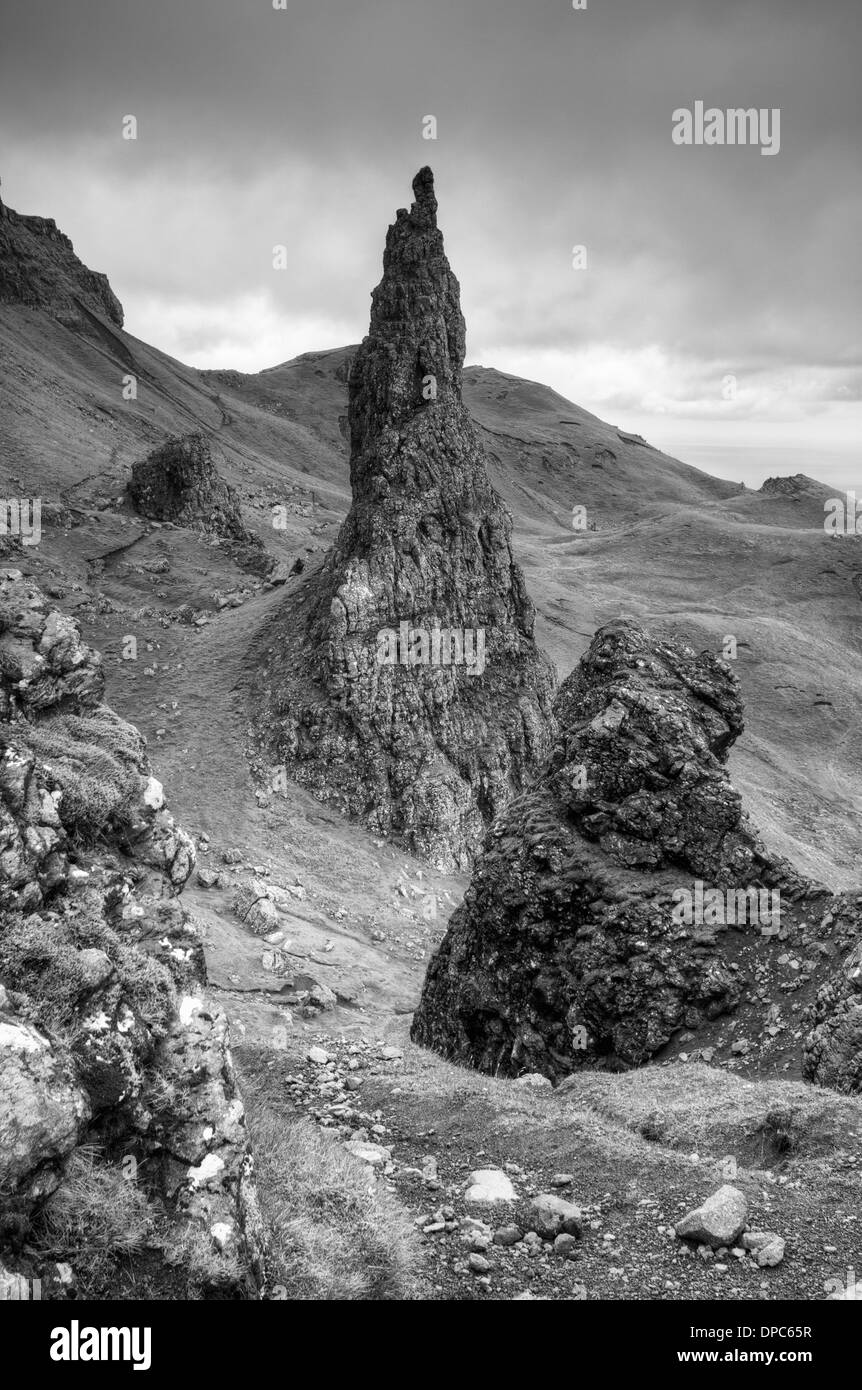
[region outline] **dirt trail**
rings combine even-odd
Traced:
[[[199,630],[175,623],[164,629],[151,620],[135,620],[140,656],[136,663],[116,660],[129,615],[110,615],[88,630],[89,639],[107,653],[108,696],[148,737],[155,775],[164,783],[175,817],[194,834],[199,847],[198,869],[220,875],[217,885],[206,888],[195,874],[182,896],[204,929],[209,972],[215,989],[222,992],[238,1037],[283,1047],[289,1031],[311,1029],[312,1021],[284,1000],[293,993],[284,978],[325,985],[337,998],[327,1021],[345,1032],[377,1030],[414,1008],[429,953],[466,885],[464,877],[436,873],[414,857],[348,824],[291,782],[283,794],[267,794],[264,779],[253,776],[251,739],[245,700],[249,648],[266,639],[267,620],[282,600],[282,588],[222,612]],[[243,925],[232,908],[237,886],[255,878],[291,894],[289,906],[279,906],[278,927],[286,937],[277,947],[287,969],[284,977],[271,968],[272,949]],[[224,864],[225,850],[237,862]]]
[[[343,1141],[377,1146],[383,1158],[374,1160],[377,1180],[398,1196],[415,1223],[427,1298],[447,1301],[533,1298],[568,1301],[717,1299],[729,1301],[824,1300],[862,1266],[859,1224],[862,1193],[862,1114],[853,1100],[826,1098],[824,1115],[805,1109],[804,1088],[783,1082],[761,1088],[730,1080],[707,1066],[652,1068],[637,1074],[640,1105],[631,1105],[624,1079],[586,1075],[564,1091],[489,1078],[457,1068],[409,1043],[405,1020],[368,1042],[319,1030],[309,1039],[294,1037],[279,1055],[249,1047],[237,1050],[240,1068],[265,1079],[279,1107],[287,1103]],[[728,1180],[746,1194],[751,1228],[775,1231],[786,1241],[785,1259],[777,1268],[759,1268],[753,1255],[705,1253],[674,1235],[673,1224]],[[494,1242],[493,1233],[515,1226],[522,1232],[531,1227],[530,1199],[551,1191],[581,1210],[581,1234],[571,1258],[563,1258],[549,1241]],[[479,1207],[464,1201],[472,1171],[491,1168],[505,1171],[514,1188],[514,1201]],[[644,1118],[671,1090],[679,1103],[678,1129],[659,1143]],[[787,1150],[771,1116],[783,1108],[805,1117],[804,1127]],[[329,1061],[310,1060],[310,1043]]]

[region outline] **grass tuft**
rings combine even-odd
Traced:
[[[290,1300],[404,1300],[415,1296],[414,1267],[418,1257],[413,1228],[403,1208],[336,1139],[292,1114],[280,1083],[278,1067],[266,1067],[274,1054],[264,1049],[245,1048],[234,1051],[254,1151],[258,1196],[267,1233],[270,1285]]]
[[[83,1146],[73,1153],[66,1167],[62,1183],[40,1211],[34,1231],[37,1247],[54,1258],[86,1265],[90,1280],[98,1279],[100,1270],[109,1274],[118,1260],[129,1258],[146,1246],[155,1229],[154,1212],[144,1191],[124,1176],[119,1168],[102,1160],[95,1149]]]
[[[81,1003],[91,989],[79,952],[86,947],[104,950],[116,972],[106,984],[131,1005],[155,1038],[167,1033],[177,1000],[173,978],[165,965],[125,941],[103,921],[91,901],[67,917],[10,914],[0,935],[0,982],[10,989],[30,995],[36,1008],[40,1025],[50,1030],[64,1030],[75,1026]]]
[[[59,813],[65,829],[86,839],[100,835],[110,822],[121,824],[127,817],[131,805],[139,793],[144,746],[139,733],[105,706],[85,716],[62,714],[44,718],[28,728],[28,738],[40,762],[48,769],[62,790]]]

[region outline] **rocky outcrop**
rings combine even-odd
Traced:
[[[748,823],[726,769],[727,753],[744,726],[738,684],[728,664],[674,642],[653,639],[636,623],[621,620],[599,630],[579,668],[560,688],[555,707],[559,732],[552,754],[534,786],[516,799],[490,832],[470,888],[431,964],[413,1026],[413,1039],[491,1073],[539,1072],[555,1080],[583,1065],[630,1066],[645,1062],[681,1028],[693,1029],[737,1007],[746,978],[725,953],[717,933],[738,915],[733,928],[756,937],[768,950],[781,922],[773,919],[772,889],[792,899],[805,889],[788,864],[770,857]]]
[[[246,528],[237,494],[218,472],[209,440],[198,431],[173,438],[133,465],[128,490],[132,503],[139,514],[151,520],[172,523],[230,543],[234,558],[244,567],[263,574],[273,567],[273,562],[259,538]]]
[[[209,998],[199,931],[176,897],[196,862],[193,842],[173,821],[149,764],[143,737],[102,702],[103,680],[100,658],[82,642],[75,622],[51,607],[34,584],[15,569],[0,572],[0,1199],[0,1259],[6,1224],[32,1232],[28,1248],[38,1252],[40,1223],[55,1204],[68,1199],[67,1175],[79,1155],[99,1150],[101,1181],[122,1185],[134,1174],[153,1208],[153,1234],[145,1254],[149,1271],[159,1249],[168,1265],[177,1246],[198,1251],[199,1294],[253,1293],[260,1260],[242,1108],[233,1077],[225,1017]]]
[[[54,894],[86,883],[86,874],[75,866],[77,841],[108,832],[118,845],[144,862],[164,871],[176,887],[182,886],[195,864],[194,846],[165,810],[162,786],[150,775],[143,737],[101,701],[104,681],[100,658],[81,642],[76,622],[57,610],[50,609],[40,591],[17,570],[0,573],[0,811],[0,907],[33,910]]]
[[[758,491],[761,495],[776,497],[786,497],[796,501],[806,495],[814,495],[819,499],[821,495],[825,497],[829,490],[827,486],[803,474],[770,477],[766,479]]]
[[[123,310],[105,275],[90,270],[76,257],[71,240],[59,231],[53,219],[21,215],[0,202],[0,303],[15,304],[44,309],[69,326],[80,327],[86,323],[87,310],[102,316],[120,328],[123,323]]]
[[[808,1079],[844,1092],[862,1093],[862,941],[859,941],[820,988],[805,1020],[810,1030],[805,1038],[804,1071]]]
[[[489,822],[530,777],[547,751],[554,672],[533,641],[534,612],[511,547],[512,520],[489,482],[483,451],[461,397],[465,334],[457,283],[444,252],[431,171],[423,168],[413,182],[415,201],[410,211],[401,208],[387,235],[383,278],[373,294],[370,331],[353,359],[349,383],[352,506],[333,549],[320,569],[288,603],[268,636],[257,683],[272,761],[320,797],[381,833],[395,835],[441,868],[469,863]]]
[[[748,1203],[744,1191],[725,1183],[699,1207],[688,1213],[675,1224],[676,1233],[680,1238],[694,1241],[698,1244],[705,1244],[714,1249],[735,1247],[746,1227],[748,1215]]]
[[[466,897],[429,967],[412,1037],[485,1071],[562,1076],[589,1058],[631,1065],[644,1060],[668,1041],[675,1028],[735,1007],[741,987],[704,930],[699,941],[673,919],[673,889],[694,878],[729,885],[760,882],[768,865],[744,819],[724,766],[727,750],[742,729],[742,708],[734,677],[723,663],[671,643],[652,642],[636,623],[618,622],[599,630],[580,667],[561,687],[555,707],[560,732],[553,752],[534,787],[518,798],[491,831]]]
[[[45,1182],[37,1176],[55,1161],[63,1159],[74,1147],[90,1115],[89,1101],[77,1081],[68,1059],[57,1053],[46,1036],[14,1013],[8,991],[0,985],[0,1088],[5,1102],[0,1109],[0,1192],[17,1192],[22,1183],[28,1183],[32,1192]]]

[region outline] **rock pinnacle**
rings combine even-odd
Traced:
[[[383,834],[391,834],[442,868],[469,864],[489,822],[538,766],[549,743],[554,670],[533,642],[534,611],[512,552],[510,515],[488,479],[483,448],[460,396],[466,337],[458,284],[445,254],[431,169],[424,168],[413,179],[414,205],[398,211],[386,238],[382,279],[373,292],[369,332],[352,361],[349,384],[352,507],[322,568],[284,605],[272,660],[258,672],[258,701],[275,761],[322,799]]]

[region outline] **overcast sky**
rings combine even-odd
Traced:
[[[726,477],[801,471],[847,485],[862,482],[859,453],[862,388],[860,333],[860,0],[588,0],[584,11],[563,0],[291,0],[283,11],[256,0],[0,0],[0,170],[3,200],[20,211],[53,216],[88,265],[106,272],[124,306],[128,330],[192,365],[257,370],[309,350],[358,341],[367,330],[370,291],[380,278],[384,233],[423,162],[435,168],[441,220],[468,324],[468,360],[544,381],[588,409]],[[673,112],[701,100],[707,107],[780,109],[780,150],[765,157],[758,146],[679,146],[672,141]],[[275,244],[288,247],[287,270],[272,269]],[[137,118],[138,140],[121,139],[126,115]],[[587,248],[587,270],[573,270],[573,246]],[[437,140],[423,140],[423,117],[436,116]]]

